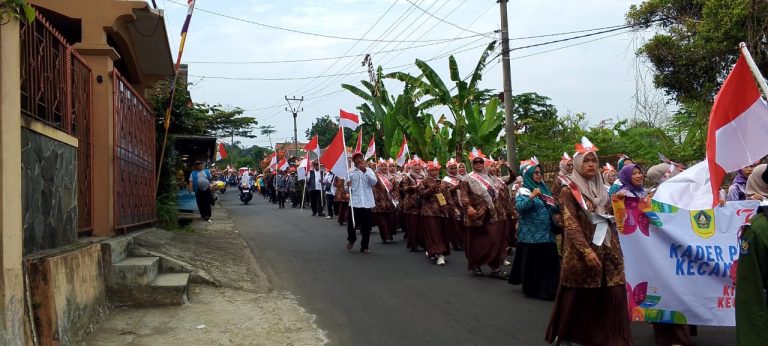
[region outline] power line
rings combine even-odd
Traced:
[[[374,42],[445,42],[451,40],[447,38],[416,41],[396,41],[382,40],[359,38],[326,34],[316,33],[299,30],[272,25],[254,21],[233,16],[197,7],[194,10],[233,20],[278,30],[300,34],[334,39],[359,41]],[[166,0],[169,2],[178,5],[186,7],[188,5],[172,0]],[[477,37],[482,35],[475,34],[470,36],[466,36],[465,38]]]
[[[439,21],[454,27],[465,32],[469,32],[478,35],[486,36],[487,38],[486,34],[484,34],[465,28],[463,28],[459,26],[444,19],[439,18],[426,10],[422,9],[421,7],[414,3],[410,0],[405,0],[410,3],[418,9],[433,18],[438,20]]]

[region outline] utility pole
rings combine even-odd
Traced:
[[[507,11],[507,4],[508,0],[496,0],[500,5],[501,27],[502,53],[503,83],[503,96],[505,115],[505,126],[507,154],[507,162],[513,170],[516,170],[516,149],[515,126],[512,105],[511,71],[509,53],[509,31]]]
[[[304,110],[300,106],[304,99],[303,96],[300,98],[296,98],[294,95],[292,98],[288,98],[286,94],[285,99],[289,105],[285,109],[293,114],[294,130],[294,149],[295,153],[294,157],[298,157],[299,153],[297,141],[297,117],[298,113]],[[290,103],[295,101],[295,106]]]

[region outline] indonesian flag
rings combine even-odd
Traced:
[[[337,134],[320,158],[319,162],[327,168],[338,177],[346,177],[348,172],[347,169],[347,154],[344,145],[344,137],[343,128],[340,127]]]
[[[270,164],[268,168],[274,171],[277,167],[277,157],[276,153],[274,153],[271,155],[271,159]]]
[[[361,153],[362,151],[362,136],[363,138],[362,127],[358,135],[356,147],[354,153]]]
[[[317,157],[320,157],[320,148],[318,142],[318,135],[314,135],[308,144],[304,147],[305,152],[310,152],[310,151],[315,153]]]
[[[768,144],[765,139],[768,132],[768,106],[762,98],[744,55],[742,55],[725,81],[715,100],[710,116],[706,149],[709,168],[711,191],[713,198],[712,207],[716,206],[720,199],[719,190],[726,173],[736,171],[755,162],[768,154]]]
[[[223,143],[218,143],[218,145],[216,153],[216,161],[222,160],[226,158],[227,157],[227,153],[225,149],[225,147]]]
[[[308,151],[305,157],[300,163],[297,169],[297,180],[305,180],[308,172],[309,162],[309,154]]]
[[[366,160],[371,157],[375,155],[376,148],[375,147],[375,136],[372,136],[370,141],[366,152],[364,158]]]
[[[340,126],[345,127],[355,130],[359,126],[360,122],[359,116],[355,114],[347,112],[341,109],[340,110]]]
[[[406,162],[406,158],[409,151],[407,140],[405,136],[404,136],[402,144],[400,149],[397,155],[396,162],[398,166],[404,166]]]
[[[289,168],[289,164],[288,161],[284,158],[279,162],[278,166],[278,170],[283,171]]]

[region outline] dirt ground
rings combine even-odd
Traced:
[[[195,221],[189,231],[170,232],[161,230],[154,230],[138,236],[134,243],[143,248],[175,258],[193,265],[210,277],[216,286],[206,285],[191,285],[190,303],[183,306],[139,309],[133,308],[123,308],[111,309],[106,319],[100,323],[87,339],[85,345],[323,345],[328,343],[325,333],[315,325],[315,318],[298,305],[295,297],[288,292],[275,292],[244,242],[238,234],[225,210],[217,205],[214,209],[212,223]]]

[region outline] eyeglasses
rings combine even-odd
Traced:
[[[533,174],[536,175],[540,175],[543,174],[539,171],[534,171]]]

